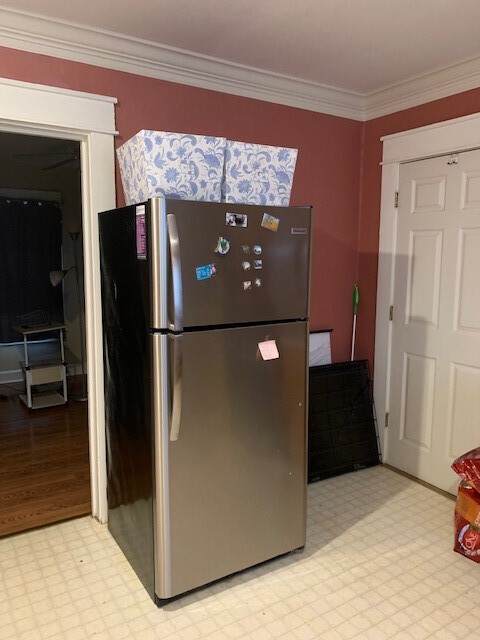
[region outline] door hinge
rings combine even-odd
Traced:
[[[398,208],[399,197],[399,193],[400,192],[396,191],[394,197],[394,208]]]
[[[387,411],[385,414],[385,428],[388,428],[389,424],[389,414]]]
[[[389,320],[392,321],[393,321],[394,312],[394,308],[392,304],[389,309]]]

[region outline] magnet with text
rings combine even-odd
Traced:
[[[266,340],[268,341],[259,342],[258,347],[260,351],[261,356],[263,360],[271,360],[279,358],[279,353],[277,345],[275,340]]]
[[[261,224],[261,226],[271,231],[276,232],[277,232],[280,220],[277,218],[269,214],[265,213],[264,213]]]
[[[219,236],[215,250],[215,252],[221,255],[225,255],[229,252],[231,247],[228,239],[222,236]]]
[[[233,227],[247,227],[248,221],[248,216],[245,214],[226,212],[226,225]]]
[[[196,276],[196,280],[203,280],[213,278],[216,274],[216,268],[215,264],[208,264],[200,266],[195,268]]]

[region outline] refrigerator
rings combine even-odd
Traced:
[[[306,446],[310,268],[312,212],[310,207],[274,207],[153,198],[144,203],[99,213],[104,353],[107,457],[108,528],[154,601],[159,605],[192,590],[304,546],[306,535]]]

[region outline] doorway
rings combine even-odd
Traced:
[[[92,516],[103,522],[107,521],[105,419],[103,385],[103,363],[99,244],[98,239],[98,212],[115,208],[115,166],[114,137],[118,133],[115,128],[115,106],[117,99],[113,97],[82,92],[56,87],[0,78],[0,131],[79,141],[81,151],[83,232],[85,301],[87,359],[89,363],[88,380],[88,414]]]
[[[0,536],[91,512],[88,442],[89,435],[87,411],[82,233],[80,142],[1,132],[0,137],[0,215],[2,226],[0,261],[4,276],[0,290],[2,312],[0,324]]]
[[[375,344],[374,394],[379,422],[379,433],[385,462],[391,464],[394,459],[398,441],[392,428],[390,415],[395,403],[393,396],[393,352],[392,345],[394,318],[402,318],[402,311],[394,308],[394,287],[398,257],[396,253],[399,211],[396,204],[401,202],[402,196],[398,194],[401,170],[407,163],[480,149],[480,113],[470,115],[393,134],[383,137],[381,208],[380,217]],[[471,192],[467,198],[475,208],[476,179],[470,181]],[[465,415],[474,413],[474,407],[469,401],[462,409]],[[449,407],[453,407],[451,400],[455,385],[451,384],[449,391]],[[456,488],[449,482],[447,490],[451,493]],[[449,303],[453,308],[456,301],[454,297]],[[459,272],[460,264],[456,264],[455,273]],[[464,188],[469,185],[465,175]],[[430,240],[431,249],[436,244]],[[426,298],[431,292],[426,288]],[[465,441],[455,445],[465,446]],[[478,300],[478,293],[471,300]],[[420,365],[419,359],[413,364]],[[412,475],[418,475],[417,469]],[[478,344],[474,349],[479,350]]]
[[[454,459],[478,445],[478,426],[475,417],[480,414],[479,388],[480,382],[480,297],[477,280],[480,269],[480,151],[477,150],[402,164],[400,168],[393,294],[391,389],[389,426],[390,432],[389,464],[450,493],[455,493],[457,477],[450,467]]]

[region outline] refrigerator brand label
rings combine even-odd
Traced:
[[[258,347],[260,351],[261,356],[263,360],[270,360],[279,358],[279,353],[277,345],[275,340],[269,340],[258,343]]]
[[[208,279],[216,275],[216,268],[215,264],[210,264],[196,267],[196,280],[203,280]]]
[[[145,209],[145,205],[141,205],[136,207],[136,243],[137,259],[146,259],[147,251],[146,232]]]
[[[306,235],[307,233],[307,228],[302,228],[292,227],[291,230],[291,234],[296,235]]]
[[[226,225],[234,227],[247,227],[248,221],[248,216],[245,214],[234,213],[226,212]]]
[[[276,232],[277,232],[280,220],[277,218],[266,213],[264,213],[261,224],[261,226],[271,231]]]

